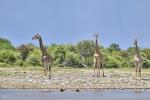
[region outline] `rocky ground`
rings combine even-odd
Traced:
[[[108,89],[106,88],[119,89],[138,88],[150,88],[150,69],[148,69],[145,71],[143,71],[141,79],[135,77],[135,74],[133,68],[132,70],[116,69],[105,69],[105,77],[99,76],[101,77],[93,77],[93,70],[91,69],[66,69],[68,68],[62,69],[63,68],[53,69],[52,72],[52,79],[49,79],[43,75],[43,73],[42,69],[36,69],[38,70],[33,69],[29,69],[13,68],[0,68],[0,88],[41,88],[60,89],[93,89],[97,88]]]

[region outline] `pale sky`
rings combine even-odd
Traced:
[[[141,47],[150,47],[150,6],[150,0],[0,0],[0,37],[6,38],[11,41],[13,45],[17,46],[21,44],[32,43],[37,45],[39,41],[32,41],[32,36],[37,33],[41,34],[43,39],[44,43],[48,45],[53,43],[58,44],[70,43],[74,44],[82,40],[91,40],[95,38],[93,36],[94,32],[98,32],[100,34],[99,43],[105,47],[108,47],[112,43],[118,43],[121,48],[125,49],[133,45],[132,43],[135,38],[138,38]]]

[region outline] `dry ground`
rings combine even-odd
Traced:
[[[80,88],[84,89],[85,88],[110,88],[124,89],[129,88],[150,88],[150,69],[143,69],[142,71],[142,75],[141,79],[135,77],[135,74],[134,69],[105,69],[105,77],[93,77],[93,69],[85,68],[52,68],[52,79],[49,80],[48,78],[44,76],[42,68],[38,67],[32,68],[31,67],[27,68],[22,68],[17,67],[13,68],[0,68],[0,88],[48,88],[53,89],[62,88],[67,89]]]

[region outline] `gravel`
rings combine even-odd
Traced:
[[[130,73],[119,73],[116,71],[107,71],[105,75],[106,75],[105,77],[99,76],[101,77],[92,77],[93,73],[92,72],[94,71],[90,70],[81,70],[75,71],[69,70],[68,72],[61,70],[62,71],[57,71],[52,73],[52,79],[48,79],[48,77],[45,77],[42,72],[30,71],[26,72],[26,74],[21,73],[17,73],[17,75],[16,76],[12,75],[6,76],[0,76],[0,88],[52,88],[56,89],[58,88],[71,89],[78,88],[76,89],[82,88],[84,89],[89,88],[93,89],[94,88],[100,88],[104,89],[108,88],[119,89],[138,88],[150,88],[150,76],[146,74],[141,77],[141,79],[137,78],[133,75]]]

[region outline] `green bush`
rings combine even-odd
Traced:
[[[26,66],[41,66],[41,51],[38,49],[34,49],[32,52],[23,64]]]
[[[20,60],[17,60],[14,65],[19,66],[24,66],[24,61]]]
[[[116,62],[115,62],[111,60],[110,60],[108,61],[104,64],[105,69],[106,68],[119,68],[119,67]]]
[[[14,49],[14,48],[9,40],[2,38],[0,38],[0,50],[10,49]]]
[[[2,50],[0,53],[0,62],[1,62],[12,65],[16,62],[17,58],[17,53],[16,53],[12,50]]]
[[[93,67],[94,62],[93,61],[93,57],[88,57],[86,60],[86,65],[89,67]]]
[[[53,63],[55,66],[63,66],[63,62],[65,61],[66,52],[67,52],[66,48],[63,45],[59,45],[57,46],[55,45],[54,47],[49,49],[52,52],[50,53],[52,56],[53,57],[54,63]],[[51,50],[50,49],[51,49]]]
[[[65,66],[72,67],[83,67],[84,64],[90,67],[94,66],[93,65],[93,57],[95,50],[95,41],[88,40],[84,40],[79,42],[75,45],[71,44],[58,45],[54,44],[48,47],[48,54],[49,52],[52,56],[54,61],[53,64],[56,66],[61,67]],[[32,44],[26,44],[22,45],[16,49],[12,45],[10,41],[6,39],[0,38],[0,65],[1,67],[10,66],[41,66],[41,54],[42,54],[39,48],[36,47]],[[135,48],[133,47],[131,47],[126,50],[121,50],[118,44],[112,43],[109,48],[100,47],[100,52],[101,50],[104,60],[104,67],[109,68],[115,68],[130,67],[134,67],[134,64],[133,57],[135,53]],[[143,59],[144,57],[143,68],[150,68],[150,48],[143,48],[145,49],[141,49],[140,55],[141,55]],[[83,62],[82,56],[84,57],[84,61]]]
[[[77,67],[78,66],[79,67],[80,66],[80,62],[79,55],[72,52],[67,52],[66,57],[65,63],[66,61],[66,66],[71,67],[72,66],[73,67]]]
[[[27,62],[29,65],[36,66],[41,66],[40,59],[40,57],[32,54],[33,55],[31,55],[28,57]]]
[[[94,52],[95,52],[94,47],[95,49],[95,45],[94,41],[90,40],[84,40],[82,41],[81,41],[77,43],[77,47],[78,51],[80,51],[81,52],[82,50],[82,54],[85,58],[93,56]]]
[[[0,67],[7,67],[11,65],[1,62],[0,63]]]
[[[150,60],[147,60],[143,62],[143,68],[150,68]]]

